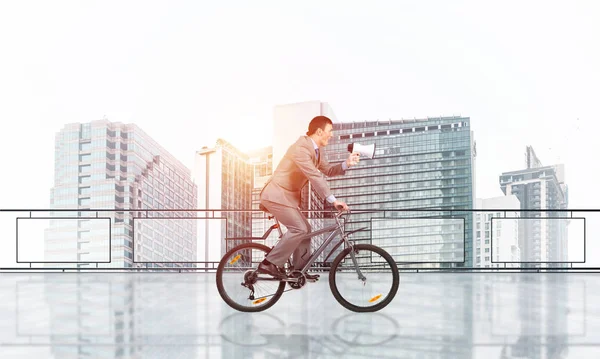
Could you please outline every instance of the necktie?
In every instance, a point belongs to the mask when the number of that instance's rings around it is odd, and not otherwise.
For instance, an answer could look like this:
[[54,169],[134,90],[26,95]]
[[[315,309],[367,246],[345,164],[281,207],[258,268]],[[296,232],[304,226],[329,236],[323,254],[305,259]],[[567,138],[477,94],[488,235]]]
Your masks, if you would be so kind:
[[317,161],[318,163],[319,159],[319,150],[317,147],[315,150]]

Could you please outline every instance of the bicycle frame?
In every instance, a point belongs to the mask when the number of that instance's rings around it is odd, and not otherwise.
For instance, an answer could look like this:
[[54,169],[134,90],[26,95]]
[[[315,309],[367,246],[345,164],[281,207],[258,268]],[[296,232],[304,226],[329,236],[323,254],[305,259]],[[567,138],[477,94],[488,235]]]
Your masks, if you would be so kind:
[[[346,234],[343,228],[344,227],[340,219],[343,212],[340,212],[334,216],[336,224],[324,228],[295,238],[294,240],[300,241],[315,237],[321,234],[330,232],[327,237],[315,252],[312,253],[308,261],[300,271],[303,274],[305,274],[320,254],[324,252],[326,247],[332,242],[338,233],[341,235],[341,239],[337,245],[331,250],[326,259],[332,254],[339,245],[343,243],[352,248],[353,248],[353,244],[347,239],[348,235],[367,228],[365,227],[349,232]],[[359,278],[364,281],[366,279],[360,270],[353,250],[351,250],[351,257]]]
[[[319,276],[311,277],[306,273],[318,258],[333,241],[338,234],[341,236],[338,243],[335,242],[325,260],[335,253],[337,248],[343,243],[348,246],[336,254],[329,270],[329,285],[336,300],[347,309],[357,312],[373,312],[384,308],[393,298],[397,291],[399,283],[399,276],[397,266],[391,255],[381,248],[371,244],[355,244],[348,239],[349,235],[362,230],[368,227],[345,232],[344,223],[340,219],[343,213],[339,212],[330,218],[335,219],[336,224],[304,234],[292,236],[284,240],[291,240],[290,246],[294,246],[296,240],[308,242],[311,238],[321,235],[327,238],[305,259],[306,263],[296,268],[287,267],[285,271],[279,267],[276,273],[257,269],[255,265],[263,256],[269,254],[270,248],[264,245],[250,242],[234,247],[220,260],[216,277],[217,287],[221,296],[232,308],[246,312],[258,312],[269,308],[276,303],[284,292],[301,288],[308,282],[315,282]],[[359,264],[372,262],[372,258],[367,255],[359,258],[357,252],[361,251],[375,253],[383,257],[384,269],[391,269],[392,281],[388,294],[384,296],[385,292],[375,293],[380,291],[378,286],[374,289],[370,286],[366,287],[367,279],[363,273],[371,273],[369,269],[360,269]],[[338,283],[349,280],[355,272],[359,281],[359,288],[364,287],[358,302],[354,299],[348,299],[344,290],[340,292]],[[271,292],[266,292],[260,287],[255,294],[255,286],[260,281],[278,282],[277,288],[268,288],[276,290]],[[237,283],[250,291],[247,299],[245,293],[236,289]],[[227,280],[223,279],[225,271],[232,274]],[[227,264],[236,264],[240,258],[244,258],[239,264],[230,268]],[[273,297],[261,306],[255,306],[264,302],[269,297]],[[229,294],[232,289],[237,295],[233,297]],[[270,229],[279,228],[279,222],[278,222]],[[238,282],[239,275],[243,275],[242,283]],[[382,301],[373,305],[369,304],[377,301],[383,297]],[[287,283],[292,288],[285,290]],[[225,285],[230,285],[231,289],[226,289]],[[262,272],[269,275],[261,276]],[[367,303],[369,292],[371,296]],[[230,260],[231,255],[236,256]]]

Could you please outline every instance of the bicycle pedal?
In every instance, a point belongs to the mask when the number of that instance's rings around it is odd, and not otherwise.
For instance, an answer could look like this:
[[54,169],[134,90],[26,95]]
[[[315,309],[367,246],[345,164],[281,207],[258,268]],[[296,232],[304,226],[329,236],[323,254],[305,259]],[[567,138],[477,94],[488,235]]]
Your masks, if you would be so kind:
[[312,279],[308,279],[307,277],[306,281],[309,282],[313,283],[318,281],[319,280],[318,278]]

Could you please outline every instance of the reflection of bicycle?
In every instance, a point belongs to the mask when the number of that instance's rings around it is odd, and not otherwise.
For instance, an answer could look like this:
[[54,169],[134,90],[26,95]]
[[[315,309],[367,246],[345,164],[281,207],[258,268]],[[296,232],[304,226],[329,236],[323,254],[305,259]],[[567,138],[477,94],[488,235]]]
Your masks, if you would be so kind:
[[[267,313],[252,314],[244,313],[234,313],[223,318],[219,325],[219,332],[222,339],[234,345],[244,347],[245,352],[251,352],[255,350],[273,351],[282,350],[282,354],[287,354],[291,356],[293,350],[310,347],[312,353],[330,353],[339,356],[346,354],[354,348],[365,347],[378,347],[398,338],[399,325],[392,317],[378,313],[366,315],[362,314],[346,314],[334,320],[326,334],[316,334],[323,329],[320,325],[308,326],[302,323],[286,323],[281,319]],[[305,357],[306,353],[297,353],[299,357]]]
[[[258,265],[270,250],[267,246],[252,242],[239,245],[228,251],[219,263],[216,275],[216,282],[219,293],[225,302],[234,309],[246,312],[256,312],[268,309],[278,301],[283,293],[287,282],[293,290],[302,288],[307,282],[306,273],[315,261],[339,233],[341,238],[328,254],[327,259],[343,243],[346,247],[334,259],[329,270],[329,285],[335,299],[344,307],[355,312],[373,312],[382,309],[392,301],[398,289],[399,283],[399,275],[397,266],[393,258],[385,250],[371,244],[354,244],[347,239],[349,235],[362,229],[344,233],[343,222],[339,220],[343,212],[333,215],[337,223],[294,239],[299,241],[308,239],[322,234],[329,233],[326,239],[313,253],[304,267],[300,269],[294,269],[288,260],[285,279],[280,279],[261,275],[256,272]],[[280,228],[278,223],[269,228],[263,239],[275,228]]]
[[382,345],[398,337],[399,324],[392,317],[379,313],[370,314],[367,318],[365,315],[350,313],[335,320],[332,325],[332,330],[336,338],[341,342],[349,346],[372,347]]

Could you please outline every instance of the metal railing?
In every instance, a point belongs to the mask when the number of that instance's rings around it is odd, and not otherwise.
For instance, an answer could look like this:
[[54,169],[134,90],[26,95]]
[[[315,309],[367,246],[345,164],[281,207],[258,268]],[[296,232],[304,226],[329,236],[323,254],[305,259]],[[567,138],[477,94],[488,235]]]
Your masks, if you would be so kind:
[[[270,247],[279,239],[279,231],[273,230],[275,221],[259,210],[193,209],[0,209],[0,252],[15,253],[14,261],[1,256],[0,271],[214,271],[226,250],[245,241],[261,241]],[[588,245],[587,238],[596,238],[600,231],[600,209],[437,209],[378,209],[354,211],[345,216],[347,230],[367,226],[350,238],[357,242],[369,242],[385,248],[395,258],[400,270],[473,271],[600,271],[600,246]],[[304,211],[314,230],[322,228],[329,219],[332,211]],[[233,218],[235,213],[249,213],[244,224]],[[327,262],[317,262],[318,267],[327,267]]]

